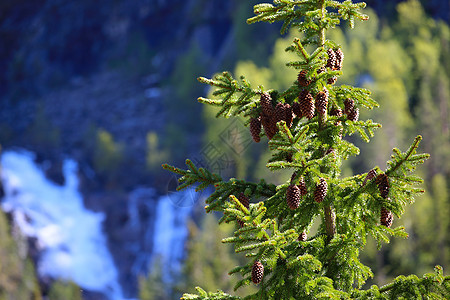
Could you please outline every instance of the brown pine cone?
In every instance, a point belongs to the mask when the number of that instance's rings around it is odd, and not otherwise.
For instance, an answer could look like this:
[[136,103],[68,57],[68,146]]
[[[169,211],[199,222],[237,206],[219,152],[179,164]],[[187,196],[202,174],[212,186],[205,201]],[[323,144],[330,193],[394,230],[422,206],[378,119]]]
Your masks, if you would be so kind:
[[324,178],[320,178],[320,182],[317,186],[314,194],[314,198],[317,203],[319,203],[323,201],[327,194],[327,190],[328,188],[326,180]]
[[299,102],[294,102],[292,106],[293,113],[299,118],[303,117],[302,116],[302,114]]
[[327,63],[325,67],[329,68],[333,70],[334,70],[335,65],[336,61],[336,55],[333,49],[331,49],[331,48],[327,50],[328,58]]
[[296,185],[294,185],[290,184],[286,191],[286,196],[288,207],[293,210],[299,207],[300,199],[300,190],[298,186]]
[[284,106],[285,111],[285,115],[283,120],[285,121],[288,128],[291,128],[293,120],[293,110],[291,106],[287,103],[285,103]]
[[248,209],[249,207],[249,199],[244,193],[240,193],[238,199],[242,205]]
[[252,118],[250,122],[250,126],[249,127],[251,135],[253,139],[256,143],[259,143],[260,141],[261,125],[261,117],[257,117],[259,118]]
[[337,107],[333,107],[330,111],[330,115],[332,116],[336,116],[341,117],[343,114],[341,108]]
[[307,194],[307,188],[303,177],[301,177],[301,178],[298,185],[300,191],[300,195],[303,196]]
[[327,79],[327,83],[331,85],[335,84],[337,80],[337,76],[333,76]]
[[303,231],[298,237],[298,241],[305,241],[307,239],[307,235],[305,231]]
[[389,181],[388,176],[384,173],[382,173],[378,175],[376,179],[376,183],[379,189],[381,197],[382,196],[385,200],[388,196],[389,192]]
[[347,119],[353,121],[358,121],[359,117],[359,109],[357,108],[355,108],[347,114]]
[[271,140],[275,134],[276,134],[278,129],[277,129],[275,121],[273,117],[269,116],[261,115],[261,122],[265,132],[266,136]]
[[355,104],[353,99],[349,98],[348,98],[344,100],[344,113],[348,115],[350,112],[354,110],[354,108]]
[[306,76],[307,72],[307,70],[302,70],[298,75],[298,82],[300,86],[305,87],[311,84],[311,80],[308,80]]
[[341,49],[340,48],[335,51],[335,56],[336,58],[334,68],[336,70],[341,70],[342,68],[343,63],[344,55]]
[[251,278],[253,283],[256,284],[258,284],[262,281],[264,273],[264,267],[260,261],[258,260],[256,260],[253,265],[252,268]]
[[274,118],[276,123],[277,123],[282,120],[284,120],[285,116],[285,108],[283,103],[279,102],[278,102],[275,108]]
[[302,115],[308,118],[308,119],[312,119],[314,116],[315,109],[314,100],[313,96],[306,90],[302,90],[302,91],[299,96],[299,102],[302,113]]
[[266,93],[261,94],[260,100],[260,104],[262,109],[262,113],[266,116],[272,116],[274,112],[274,107],[273,109],[272,101],[271,97],[269,93],[265,92]]
[[316,96],[316,100],[315,105],[319,114],[321,115],[325,115],[327,111],[328,101],[328,91],[325,87],[324,90],[319,92]]
[[367,175],[364,180],[362,184],[362,186],[365,186],[366,182],[371,180],[377,176],[377,173],[375,169],[371,169],[367,174]]
[[392,212],[383,207],[381,208],[380,221],[381,225],[383,225],[389,228],[392,226],[393,222],[393,216]]

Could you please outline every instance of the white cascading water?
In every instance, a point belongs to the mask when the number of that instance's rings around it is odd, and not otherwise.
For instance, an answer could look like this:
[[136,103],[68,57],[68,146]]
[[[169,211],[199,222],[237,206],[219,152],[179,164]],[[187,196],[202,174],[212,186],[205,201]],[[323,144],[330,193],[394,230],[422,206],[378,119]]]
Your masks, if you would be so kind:
[[[1,172],[5,195],[2,204],[2,209],[13,214],[15,221],[25,236],[37,238],[40,254],[38,265],[39,276],[49,276],[56,279],[70,280],[76,283],[82,288],[103,293],[110,296],[111,300],[124,300],[118,278],[118,272],[106,244],[106,239],[102,230],[103,214],[90,211],[84,207],[82,197],[78,190],[77,163],[71,160],[65,160],[63,168],[65,182],[64,186],[59,186],[48,180],[41,169],[35,164],[33,154],[25,151],[5,151],[1,157]],[[160,196],[151,188],[138,188],[129,195],[128,212],[133,230],[143,233],[144,242],[136,247],[134,268],[136,275],[141,274],[158,259],[163,267],[163,280],[168,283],[173,283],[173,275],[180,272],[184,255],[186,240],[188,236],[187,221],[195,204],[201,197],[201,193],[197,193],[192,189],[187,189],[181,192],[169,192],[164,196]],[[147,210],[154,210],[154,218],[142,223],[139,217],[139,211],[143,203]]]
[[109,295],[112,300],[119,300],[123,299],[115,265],[106,244],[106,240],[102,230],[103,214],[90,211],[84,207],[83,201],[78,189],[77,164],[71,160],[65,160],[63,167],[65,182],[64,186],[58,186],[48,180],[41,169],[37,167],[33,161],[33,155],[28,152],[16,152],[8,151],[3,153],[1,158],[2,178],[5,194],[2,204],[3,211],[11,212],[21,231],[27,236],[36,238],[41,252],[38,267],[39,275],[65,280],[71,280],[83,288]]

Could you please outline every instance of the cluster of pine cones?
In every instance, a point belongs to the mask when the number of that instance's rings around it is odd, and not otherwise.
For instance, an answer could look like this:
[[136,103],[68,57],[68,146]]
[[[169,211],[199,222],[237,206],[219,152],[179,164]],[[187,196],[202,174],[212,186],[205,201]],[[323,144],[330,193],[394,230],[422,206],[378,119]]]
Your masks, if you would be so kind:
[[[286,191],[286,198],[288,207],[293,210],[299,207],[301,197],[308,193],[306,185],[303,177],[301,177],[298,184],[295,184],[296,177],[296,173],[294,173],[291,178],[291,183],[288,187]],[[328,184],[324,178],[320,178],[320,182],[316,186],[314,193],[314,199],[317,203],[321,203],[327,195],[328,188]]]
[[261,125],[264,129],[265,133],[270,140],[278,132],[277,122],[284,120],[289,128],[292,126],[293,118],[293,111],[290,105],[287,103],[278,102],[274,107],[272,103],[272,99],[269,93],[262,93],[260,99],[261,111],[259,118],[252,118],[250,122],[250,130],[252,137],[255,142],[260,142]]
[[[294,102],[292,106],[287,103],[278,102],[274,107],[270,93],[262,93],[260,98],[261,112],[259,116],[250,120],[250,130],[252,137],[255,142],[260,142],[260,136],[262,126],[266,135],[271,140],[278,130],[276,123],[284,119],[288,127],[292,126],[294,116],[300,118],[304,116],[308,119],[312,119],[317,111],[319,116],[323,116],[327,114],[328,100],[328,90],[325,88],[313,96],[308,89],[302,89],[298,97],[298,101]],[[344,55],[341,49],[334,50],[329,48],[327,52],[328,57],[326,65],[318,69],[317,74],[324,72],[328,68],[331,70],[341,70],[343,62]],[[348,119],[354,121],[358,120],[359,114],[359,109],[354,107],[354,101],[351,99],[346,99],[345,112]],[[301,70],[298,75],[297,81],[300,87],[308,87],[315,79],[309,79],[307,75],[307,70]],[[330,111],[330,115],[342,116],[342,110],[339,108],[334,108]],[[334,84],[338,78],[334,77],[328,79],[328,84]]]
[[[362,185],[364,186],[366,183],[374,178],[380,193],[381,197],[385,199],[389,200],[388,196],[390,187],[389,180],[388,176],[384,173],[378,174],[375,169],[371,169],[368,173]],[[391,211],[382,206],[380,216],[380,224],[385,226],[389,228],[393,225],[393,215]]]

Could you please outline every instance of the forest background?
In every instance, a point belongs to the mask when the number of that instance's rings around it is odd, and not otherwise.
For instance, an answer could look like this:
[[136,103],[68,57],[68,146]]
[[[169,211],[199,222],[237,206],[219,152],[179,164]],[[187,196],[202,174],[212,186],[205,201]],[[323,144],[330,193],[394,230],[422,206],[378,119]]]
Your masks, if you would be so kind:
[[[89,188],[106,189],[110,193],[120,192],[136,184],[151,181],[164,193],[171,178],[159,166],[163,161],[182,166],[186,157],[194,157],[226,176],[254,180],[262,177],[277,184],[286,180],[288,175],[276,177],[264,167],[269,154],[264,144],[249,143],[251,136],[241,120],[217,120],[213,108],[201,106],[195,100],[209,92],[195,80],[199,76],[208,76],[219,70],[227,69],[236,75],[245,75],[250,82],[276,88],[285,88],[297,77],[296,72],[285,67],[290,55],[284,51],[297,32],[280,37],[278,31],[263,24],[247,25],[244,21],[252,15],[252,7],[257,1],[230,1],[232,8],[226,17],[218,16],[221,10],[211,9],[207,18],[223,23],[215,39],[227,37],[222,44],[209,35],[207,44],[201,30],[197,31],[197,37],[169,57],[157,59],[158,50],[138,31],[128,39],[128,43],[105,55],[104,45],[80,61],[93,60],[89,68],[75,69],[77,62],[59,55],[60,62],[51,61],[52,67],[64,66],[57,77],[45,76],[29,67],[30,57],[22,57],[15,52],[12,60],[3,60],[0,64],[3,68],[1,94],[0,144],[5,148],[19,146],[28,148],[43,156],[55,156],[75,147],[77,159],[91,166],[97,177]],[[330,31],[330,38],[340,43],[345,55],[343,73],[336,84],[348,84],[368,88],[380,105],[379,109],[365,113],[361,118],[371,118],[384,126],[376,132],[370,148],[357,138],[353,140],[361,150],[361,155],[346,162],[344,176],[366,172],[376,165],[383,166],[394,145],[402,149],[419,133],[424,137],[420,151],[430,153],[432,158],[418,171],[425,180],[424,187],[426,191],[395,225],[405,225],[409,239],[395,240],[378,251],[374,242],[369,242],[362,256],[364,263],[370,266],[376,275],[368,284],[375,283],[380,285],[401,274],[422,274],[431,271],[436,264],[442,265],[446,271],[450,268],[450,123],[450,37],[448,1],[410,1],[368,1],[370,21],[359,24],[354,30],[336,29]],[[100,70],[111,70],[134,81],[149,74],[159,74],[157,88],[148,89],[156,111],[135,121],[144,128],[142,142],[128,143],[127,134],[114,123],[87,124],[83,133],[68,135],[64,128],[51,122],[41,104],[35,104],[29,121],[13,125],[5,114],[10,108],[29,104],[36,95],[48,95],[50,90],[62,89],[67,81],[77,85],[79,77],[86,78]],[[149,274],[139,278],[139,296],[140,300],[161,299],[177,299],[184,292],[191,292],[197,284],[210,291],[218,289],[231,292],[235,281],[226,274],[240,258],[231,248],[220,243],[220,237],[228,236],[234,228],[225,226],[216,227],[215,215],[205,216],[200,202],[189,224],[190,236],[186,246],[186,258],[182,274],[175,274],[175,279],[168,282],[162,273],[167,266],[153,265]],[[0,292],[19,293],[24,300],[37,292],[32,262],[18,258],[5,216],[0,216],[0,261],[11,273],[0,273]],[[80,299],[81,295],[75,286],[56,282],[50,293],[50,299]],[[1,38],[8,38],[3,28],[15,10],[5,2],[0,4]],[[205,15],[201,1],[195,1],[190,10],[191,18],[200,22]],[[170,37],[156,44],[170,49]],[[3,47],[2,58],[15,51]],[[111,76],[102,81],[110,82]],[[233,138],[223,138],[232,134]]]

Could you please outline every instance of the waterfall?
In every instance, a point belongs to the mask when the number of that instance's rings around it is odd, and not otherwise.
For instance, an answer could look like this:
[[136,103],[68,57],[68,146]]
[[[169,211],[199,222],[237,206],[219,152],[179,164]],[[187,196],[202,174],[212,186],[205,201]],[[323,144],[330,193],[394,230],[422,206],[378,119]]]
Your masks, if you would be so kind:
[[62,186],[58,186],[47,179],[42,170],[38,168],[34,162],[33,154],[24,151],[20,152],[5,151],[1,156],[2,178],[5,194],[2,204],[3,210],[12,214],[15,221],[21,230],[26,236],[36,238],[40,254],[37,269],[40,276],[48,276],[55,279],[70,280],[78,284],[82,288],[103,293],[109,296],[111,300],[119,300],[123,299],[121,288],[117,279],[117,271],[107,245],[102,229],[103,214],[90,211],[84,207],[83,201],[78,189],[77,164],[72,160],[66,160],[63,165],[63,171],[66,183]]
[[[106,215],[85,209],[82,197],[78,190],[77,163],[69,159],[64,161],[63,170],[65,181],[63,186],[57,185],[46,178],[44,172],[34,163],[34,154],[24,151],[4,151],[1,157],[1,173],[5,194],[1,205],[3,210],[12,214],[14,221],[24,235],[36,239],[39,255],[37,266],[39,276],[72,281],[84,289],[99,292],[107,296],[112,300],[124,300],[123,290],[119,283],[119,268],[115,265],[101,227]],[[128,221],[126,225],[136,238],[129,237],[115,247],[124,247],[132,261],[123,260],[122,265],[129,263],[125,277],[130,276],[134,277],[151,272],[152,265],[157,259],[163,267],[163,280],[167,283],[174,283],[175,277],[181,270],[185,252],[185,243],[188,236],[187,221],[202,194],[189,189],[179,192],[169,191],[161,197],[152,187],[140,187],[135,189],[128,195],[127,208]],[[172,178],[169,186],[176,184],[176,179]],[[116,261],[120,261],[122,257],[115,257]]]

